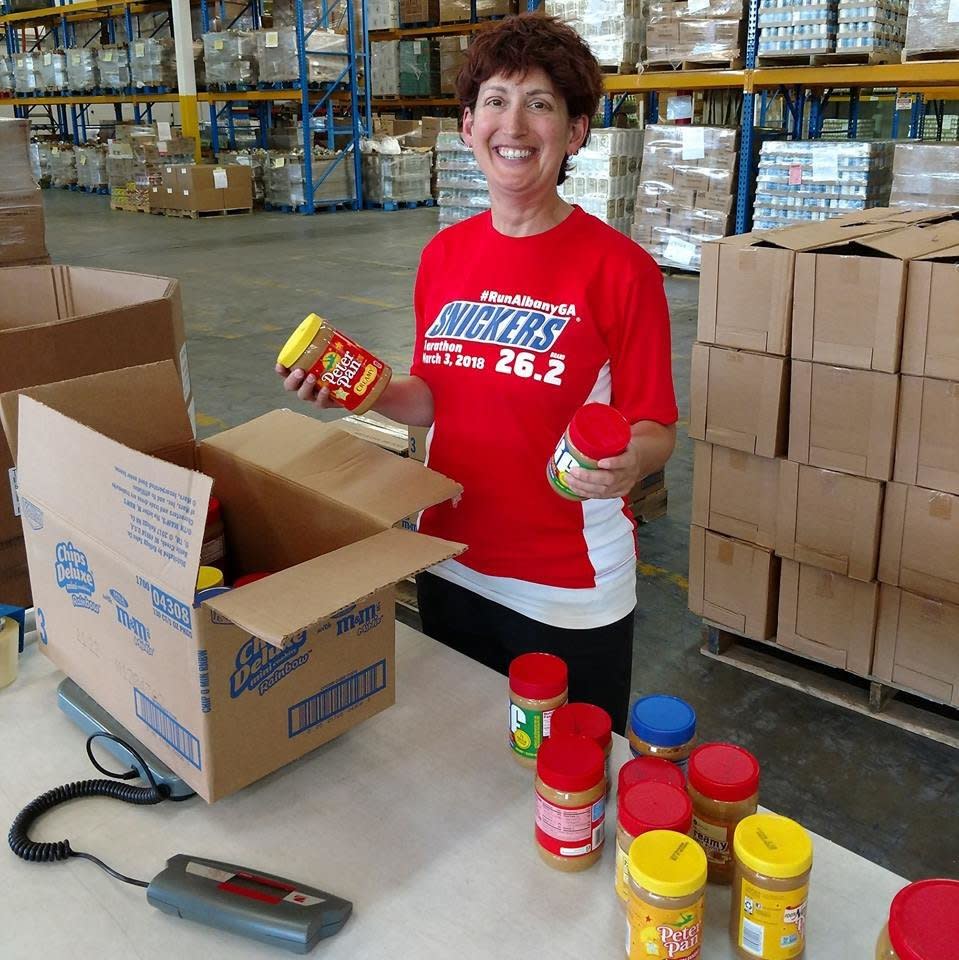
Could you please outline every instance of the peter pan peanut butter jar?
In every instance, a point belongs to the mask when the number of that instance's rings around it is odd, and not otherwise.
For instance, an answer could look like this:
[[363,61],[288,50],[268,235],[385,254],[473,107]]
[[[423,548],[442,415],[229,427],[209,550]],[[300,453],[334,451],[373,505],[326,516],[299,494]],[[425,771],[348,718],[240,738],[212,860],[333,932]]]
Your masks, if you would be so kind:
[[277,357],[277,363],[289,369],[299,369],[316,377],[318,385],[328,387],[333,401],[356,415],[364,413],[374,405],[390,381],[392,369],[368,350],[344,335],[314,313],[310,314],[292,334]]

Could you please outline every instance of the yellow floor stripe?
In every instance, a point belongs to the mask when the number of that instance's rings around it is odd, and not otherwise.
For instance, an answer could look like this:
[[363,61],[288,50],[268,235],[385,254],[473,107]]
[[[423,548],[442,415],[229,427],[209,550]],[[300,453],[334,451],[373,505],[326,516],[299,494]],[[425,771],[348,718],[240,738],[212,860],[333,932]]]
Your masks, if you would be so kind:
[[399,305],[394,304],[375,299],[349,295],[339,295],[337,298],[360,304],[366,305],[377,306],[386,309],[399,309]]
[[196,414],[196,421],[198,426],[205,427],[217,427],[224,430],[229,428],[229,425],[221,419],[207,415],[198,411]]
[[688,592],[689,583],[687,578],[680,574],[657,566],[640,562],[637,566],[637,571],[639,575],[652,579],[660,579],[668,581],[683,590]]

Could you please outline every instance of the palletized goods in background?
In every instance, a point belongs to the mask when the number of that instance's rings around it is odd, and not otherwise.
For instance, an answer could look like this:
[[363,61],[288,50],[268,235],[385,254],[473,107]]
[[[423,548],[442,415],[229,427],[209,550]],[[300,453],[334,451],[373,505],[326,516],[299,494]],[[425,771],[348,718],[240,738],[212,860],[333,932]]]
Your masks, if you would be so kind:
[[641,177],[636,200],[632,238],[648,250],[661,265],[696,270],[700,269],[702,242],[725,236],[730,232],[730,221],[734,206],[734,193],[738,160],[738,130],[724,127],[650,125],[645,128]]
[[589,143],[572,159],[572,169],[561,188],[562,195],[568,202],[581,206],[584,211],[597,217],[628,236],[633,219],[642,153],[643,131],[636,129],[591,129]]
[[813,141],[766,141],[761,148],[754,209],[754,230],[771,229],[796,223],[828,219],[852,211],[888,204],[892,179],[894,141],[848,142]]

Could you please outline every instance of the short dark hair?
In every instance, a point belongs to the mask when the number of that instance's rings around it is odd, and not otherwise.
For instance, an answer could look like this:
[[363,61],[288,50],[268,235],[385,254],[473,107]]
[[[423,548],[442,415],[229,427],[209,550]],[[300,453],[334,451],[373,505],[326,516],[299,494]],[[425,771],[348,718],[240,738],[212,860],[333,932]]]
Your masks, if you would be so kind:
[[[457,77],[456,88],[461,107],[475,111],[480,85],[495,75],[523,76],[531,69],[540,68],[549,76],[563,98],[571,120],[585,115],[589,120],[595,115],[604,92],[603,77],[598,62],[586,43],[570,26],[556,18],[534,13],[526,13],[496,21],[477,32]],[[558,172],[558,184],[564,183],[569,167],[568,157]],[[583,146],[590,140],[588,128]]]

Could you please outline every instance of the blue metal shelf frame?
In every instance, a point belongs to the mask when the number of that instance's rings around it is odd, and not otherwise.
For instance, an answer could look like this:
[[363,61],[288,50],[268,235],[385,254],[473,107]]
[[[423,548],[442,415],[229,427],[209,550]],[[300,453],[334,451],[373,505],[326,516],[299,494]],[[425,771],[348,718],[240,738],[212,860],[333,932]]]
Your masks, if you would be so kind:
[[[746,233],[751,226],[752,213],[749,202],[751,185],[753,178],[753,156],[755,128],[755,92],[744,92],[741,111],[740,152],[736,197],[735,233]],[[758,16],[760,0],[749,0],[747,17],[745,47],[745,67],[749,70],[755,69],[758,46]]]

